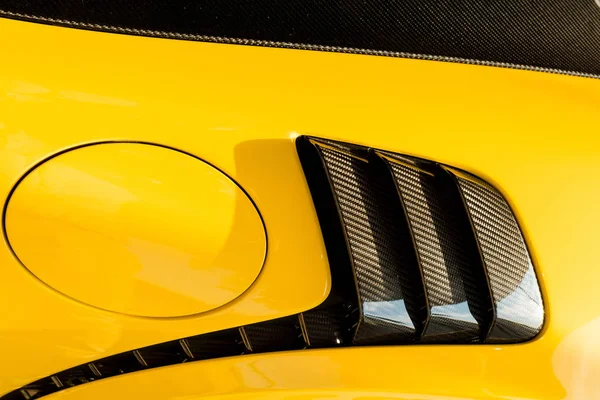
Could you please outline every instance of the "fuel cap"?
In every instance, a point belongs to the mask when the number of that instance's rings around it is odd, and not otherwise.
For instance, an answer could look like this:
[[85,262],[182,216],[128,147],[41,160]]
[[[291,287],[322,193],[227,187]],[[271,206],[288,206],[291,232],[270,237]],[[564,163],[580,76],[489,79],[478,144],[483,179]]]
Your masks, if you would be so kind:
[[195,314],[210,310],[230,302],[248,289],[260,272],[266,255],[266,237],[264,225],[254,204],[242,189],[229,177],[208,163],[185,153],[158,145],[120,142],[89,145],[64,152],[45,161],[29,172],[16,187],[8,201],[5,217],[6,235],[14,254],[35,277],[64,295],[91,306],[124,314],[149,317],[175,317]]

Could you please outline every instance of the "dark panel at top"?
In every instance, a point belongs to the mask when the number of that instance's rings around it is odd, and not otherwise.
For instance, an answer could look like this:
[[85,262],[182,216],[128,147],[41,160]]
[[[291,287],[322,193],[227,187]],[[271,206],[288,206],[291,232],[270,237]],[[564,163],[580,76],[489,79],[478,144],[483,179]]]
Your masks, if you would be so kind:
[[[328,1],[316,0],[130,0],[126,1],[100,0],[0,0],[0,15],[92,29],[122,31],[114,27],[158,32],[129,31],[134,34],[174,37],[178,34],[197,35],[183,38],[208,41],[222,41],[226,38],[266,41],[262,43],[246,43],[272,46],[299,47],[314,45],[313,49],[358,52],[365,50],[408,53],[387,55],[410,57],[418,55],[457,58],[498,63],[510,63],[522,68],[555,69],[578,74],[600,75],[600,7],[592,0],[505,0],[501,1],[479,0],[332,0]],[[323,49],[318,46],[333,46],[338,48]]]

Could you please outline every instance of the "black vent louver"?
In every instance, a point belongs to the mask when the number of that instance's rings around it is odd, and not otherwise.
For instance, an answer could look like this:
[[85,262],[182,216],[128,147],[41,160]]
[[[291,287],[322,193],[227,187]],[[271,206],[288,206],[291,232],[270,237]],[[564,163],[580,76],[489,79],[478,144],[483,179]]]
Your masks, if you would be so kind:
[[475,239],[469,227],[459,194],[447,173],[438,166],[400,156],[378,154],[390,171],[406,214],[415,249],[418,255],[418,268],[422,273],[426,291],[429,319],[420,339],[425,342],[463,342],[474,341],[485,335],[492,317],[492,306],[484,272],[478,255]]
[[492,322],[487,341],[491,343],[523,341],[534,337],[540,330],[543,323],[544,315],[540,291],[536,275],[518,224],[510,208],[500,193],[487,183],[472,175],[459,171],[449,169],[456,177],[479,245],[481,257],[486,268],[491,292],[494,304],[495,318]]
[[[429,161],[384,151],[316,138],[302,137],[296,142],[324,232],[331,223],[332,206],[324,203],[325,192],[332,199],[344,239],[345,251],[340,250],[340,240],[327,242],[328,236],[324,234],[328,248],[339,248],[334,252],[329,250],[332,272],[337,265],[350,265],[355,278],[359,316],[352,344],[419,343],[515,343],[531,339],[541,330],[544,314],[540,290],[526,245],[516,220],[505,198],[488,183],[468,173]],[[316,174],[324,175],[326,179],[310,178]]]
[[3,396],[2,400],[35,399],[64,389],[100,379],[149,368],[215,358],[278,351],[358,345],[386,345],[420,343],[514,343],[530,340],[541,331],[544,314],[539,286],[525,242],[516,220],[505,198],[488,183],[468,173],[429,161],[378,150],[315,138],[301,137],[295,142],[320,222],[331,270],[332,288],[328,299],[318,307],[300,314],[236,328],[194,336],[122,353],[72,368],[32,383]]

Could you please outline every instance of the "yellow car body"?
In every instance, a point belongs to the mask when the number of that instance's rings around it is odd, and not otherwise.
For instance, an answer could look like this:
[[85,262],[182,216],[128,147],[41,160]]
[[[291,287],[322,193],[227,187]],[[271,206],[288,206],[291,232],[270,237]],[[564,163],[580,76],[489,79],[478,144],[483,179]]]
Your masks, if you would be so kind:
[[[442,162],[473,173],[496,185],[513,208],[532,256],[544,298],[545,322],[541,335],[528,343],[493,345],[423,345],[329,349],[250,355],[149,369],[80,386],[51,395],[48,399],[165,398],[371,399],[380,398],[419,399],[587,399],[600,398],[600,299],[598,293],[600,249],[598,238],[600,216],[600,79],[503,68],[409,59],[205,43],[103,33],[0,19],[0,196],[5,202],[18,181],[33,167],[53,155],[78,146],[103,142],[149,142],[184,151],[213,165],[243,187],[260,212],[267,235],[267,256],[256,281],[235,300],[206,312],[170,318],[139,317],[85,305],[46,286],[21,265],[6,242],[0,249],[0,395],[56,372],[117,353],[170,340],[297,313],[315,307],[328,296],[330,282],[328,262],[318,222],[294,144],[298,135],[311,135],[383,149]],[[192,184],[189,177],[181,176],[181,185]],[[39,192],[45,202],[58,201]],[[32,240],[29,247],[45,246]],[[74,286],[82,276],[72,276]],[[17,229],[36,229],[25,224]]]

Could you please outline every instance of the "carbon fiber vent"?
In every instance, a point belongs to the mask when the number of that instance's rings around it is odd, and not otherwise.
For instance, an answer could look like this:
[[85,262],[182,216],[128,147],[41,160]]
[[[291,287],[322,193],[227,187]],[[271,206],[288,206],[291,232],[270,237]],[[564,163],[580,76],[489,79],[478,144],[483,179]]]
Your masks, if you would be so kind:
[[[331,266],[350,264],[356,283],[359,315],[353,343],[393,343],[417,341],[423,343],[521,342],[533,338],[540,330],[543,323],[543,306],[539,287],[528,251],[514,215],[503,196],[489,184],[470,174],[433,162],[374,149],[314,138],[302,137],[296,142],[324,232],[331,223],[329,214],[337,212],[347,252],[336,251],[330,259]],[[335,206],[334,210],[323,201],[326,192]],[[328,236],[324,235],[328,247],[341,247],[340,242],[327,242]],[[316,174],[324,175],[326,179],[310,178]]]
[[319,307],[297,315],[159,344],[119,354],[66,370],[32,383],[3,396],[3,400],[34,399],[92,381],[148,368],[215,358],[276,351],[338,346],[425,343],[484,343],[521,342],[533,338],[542,328],[544,314],[540,290],[526,245],[514,215],[502,195],[489,184],[472,175],[432,162],[373,149],[302,136],[297,141],[298,151],[318,214],[331,268],[332,288],[328,299]]

